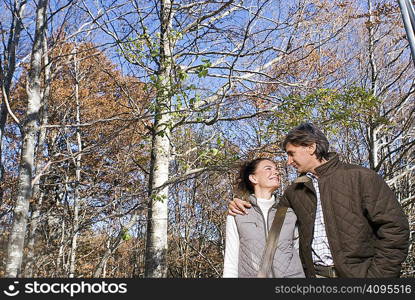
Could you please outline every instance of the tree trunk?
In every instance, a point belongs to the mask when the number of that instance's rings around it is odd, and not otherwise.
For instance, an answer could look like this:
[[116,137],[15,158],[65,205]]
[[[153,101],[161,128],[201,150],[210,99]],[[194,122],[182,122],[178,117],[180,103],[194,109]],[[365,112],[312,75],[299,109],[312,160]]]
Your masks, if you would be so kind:
[[[22,18],[25,7],[27,1],[22,1],[17,4],[17,0],[14,4],[13,19],[11,27],[9,34],[9,37],[5,55],[4,54],[5,59],[4,68],[1,73],[4,80],[1,84],[2,84],[2,91],[4,99],[10,99],[10,88],[13,76],[15,71],[16,59],[16,50],[18,46],[20,38],[20,33],[22,29]],[[3,99],[0,109],[0,184],[4,178],[4,167],[2,162],[3,144],[5,125],[7,121],[7,117],[8,113],[6,103]],[[0,205],[3,198],[3,191],[4,190],[0,189]]]
[[160,46],[160,60],[158,74],[158,92],[156,102],[156,109],[152,142],[150,174],[149,183],[150,183],[149,190],[150,197],[148,211],[146,250],[145,277],[158,278],[167,276],[167,250],[168,210],[168,187],[162,187],[164,183],[168,181],[169,175],[170,147],[170,132],[169,125],[171,118],[169,114],[170,108],[171,86],[171,45],[169,38],[171,34],[171,30],[173,14],[170,0],[161,1],[161,23]]
[[[30,228],[28,237],[26,263],[24,273],[24,277],[29,278],[33,277],[34,269],[35,249],[37,228],[39,223],[39,219],[41,216],[41,208],[44,194],[41,191],[40,186],[41,178],[39,182],[34,184],[33,189],[33,196],[32,211],[30,223]],[[47,129],[44,125],[48,124],[48,99],[50,91],[50,84],[51,80],[49,59],[48,61],[48,55],[44,54],[45,76],[45,89],[42,97],[41,126],[38,143],[36,166],[35,167],[35,173],[41,172],[41,170],[45,163],[43,157],[45,148]],[[43,39],[43,53],[48,54],[47,40]]]
[[369,129],[369,140],[370,142],[369,147],[370,145],[369,152],[369,156],[370,168],[373,170],[377,171],[379,167],[379,161],[378,156],[380,147],[379,145],[380,139],[378,138],[379,126],[371,126]]
[[[370,84],[373,95],[376,97],[378,92],[378,70],[376,61],[375,56],[375,34],[374,27],[376,23],[375,22],[373,7],[371,0],[367,1],[369,12],[368,29],[369,33],[368,40],[368,45],[369,61],[371,80]],[[379,162],[378,157],[380,148],[379,145],[380,141],[378,138],[378,134],[380,127],[376,124],[371,124],[368,134],[369,146],[369,158],[370,168],[377,171]]]
[[15,205],[13,222],[8,244],[5,277],[16,277],[20,276],[27,222],[27,216],[29,208],[29,202],[32,195],[32,184],[35,146],[39,127],[39,113],[41,106],[41,74],[43,50],[43,40],[46,36],[46,19],[48,0],[39,0],[37,9],[36,20],[36,29],[31,59],[31,64],[26,87],[28,98],[28,102],[26,119],[23,128],[23,138],[21,154],[21,159],[19,167],[17,200]]
[[[70,253],[69,278],[73,278],[75,276],[76,264],[77,238],[79,234],[79,220],[80,198],[79,184],[81,180],[81,161],[82,155],[80,154],[82,150],[82,143],[79,125],[76,130],[77,146],[77,150],[79,154],[74,158],[75,168],[76,168],[75,172],[76,180],[74,191],[74,212],[73,217],[72,238],[71,249]],[[76,104],[76,121],[78,125],[81,123],[80,112],[79,85],[80,78],[79,73],[79,63],[76,54],[77,48],[75,47],[73,52],[75,84],[75,93],[74,93]]]
[[62,220],[61,229],[61,234],[60,245],[58,253],[56,260],[55,273],[55,277],[60,277],[63,273],[65,261],[64,257],[65,237],[65,231],[66,227],[65,224],[65,220]]

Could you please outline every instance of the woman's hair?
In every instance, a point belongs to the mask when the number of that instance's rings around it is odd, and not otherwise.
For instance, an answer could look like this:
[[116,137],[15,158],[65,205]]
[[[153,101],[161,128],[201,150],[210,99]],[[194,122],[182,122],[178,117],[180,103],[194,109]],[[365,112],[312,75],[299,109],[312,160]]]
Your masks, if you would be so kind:
[[258,165],[261,161],[267,160],[272,162],[272,160],[268,158],[258,158],[253,160],[245,162],[241,165],[239,173],[238,182],[238,190],[244,194],[253,194],[254,192],[254,186],[248,177],[252,174],[254,174]]
[[282,143],[282,147],[285,151],[288,143],[289,143],[295,146],[309,146],[315,143],[316,147],[315,154],[318,160],[326,159],[327,160],[329,156],[328,154],[329,150],[329,143],[326,137],[321,130],[311,123],[303,123],[289,131],[287,135]]

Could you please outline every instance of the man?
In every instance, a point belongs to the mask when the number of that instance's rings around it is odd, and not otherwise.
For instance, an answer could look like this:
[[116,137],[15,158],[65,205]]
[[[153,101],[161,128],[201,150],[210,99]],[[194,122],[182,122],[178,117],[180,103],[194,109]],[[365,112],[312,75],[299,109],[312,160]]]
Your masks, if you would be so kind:
[[[401,264],[406,258],[409,245],[409,227],[408,220],[394,194],[383,179],[376,172],[363,167],[342,162],[336,153],[328,152],[329,146],[327,138],[317,127],[310,123],[304,123],[289,131],[282,145],[288,156],[288,165],[295,167],[300,175],[286,190],[279,204],[293,208],[298,218],[300,241],[300,256],[307,277],[347,277],[360,278],[399,277]],[[251,207],[248,203],[236,198],[229,204],[229,215],[243,214],[244,209]]]

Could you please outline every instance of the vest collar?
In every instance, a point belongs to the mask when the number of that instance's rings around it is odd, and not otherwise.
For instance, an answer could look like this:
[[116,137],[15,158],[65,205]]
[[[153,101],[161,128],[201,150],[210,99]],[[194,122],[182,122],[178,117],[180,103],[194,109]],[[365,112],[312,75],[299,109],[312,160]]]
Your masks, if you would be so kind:
[[[248,198],[249,202],[253,205],[258,206],[257,199],[255,195],[254,194],[250,194]],[[277,196],[276,196],[274,192],[273,196],[274,198],[274,202],[273,206],[276,206],[274,205],[278,204]]]

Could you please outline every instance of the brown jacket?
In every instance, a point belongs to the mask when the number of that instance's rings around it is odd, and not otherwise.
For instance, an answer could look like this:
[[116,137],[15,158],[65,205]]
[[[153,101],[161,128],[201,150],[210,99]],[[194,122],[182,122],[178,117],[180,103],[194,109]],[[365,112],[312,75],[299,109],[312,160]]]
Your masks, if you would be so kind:
[[[382,178],[375,172],[366,168],[341,162],[336,153],[330,153],[330,160],[316,169],[321,197],[321,201],[328,239],[335,267],[340,277],[364,278],[369,277],[398,277],[401,269],[401,264],[406,258],[409,245],[409,227],[408,220],[394,194]],[[300,240],[300,254],[307,277],[316,277],[312,259],[311,246],[316,208],[316,196],[312,182],[307,176],[300,176],[288,187],[280,204],[292,207],[298,217]]]

